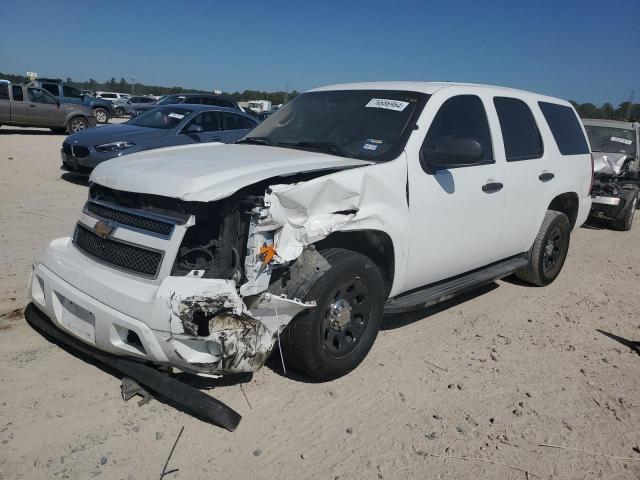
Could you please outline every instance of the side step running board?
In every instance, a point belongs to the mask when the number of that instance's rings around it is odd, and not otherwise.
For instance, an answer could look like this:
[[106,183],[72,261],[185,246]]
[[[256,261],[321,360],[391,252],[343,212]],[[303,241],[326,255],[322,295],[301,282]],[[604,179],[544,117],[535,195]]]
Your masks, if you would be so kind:
[[147,365],[133,360],[103,352],[78,340],[54,326],[49,319],[32,304],[29,304],[25,311],[25,317],[28,323],[37,331],[67,347],[80,352],[112,368],[133,379],[141,385],[158,394],[175,406],[196,417],[234,432],[242,417],[236,412],[218,400]]
[[527,265],[526,254],[522,254],[486,267],[439,282],[410,293],[388,299],[385,305],[384,314],[395,314],[427,307],[487,284],[511,274]]

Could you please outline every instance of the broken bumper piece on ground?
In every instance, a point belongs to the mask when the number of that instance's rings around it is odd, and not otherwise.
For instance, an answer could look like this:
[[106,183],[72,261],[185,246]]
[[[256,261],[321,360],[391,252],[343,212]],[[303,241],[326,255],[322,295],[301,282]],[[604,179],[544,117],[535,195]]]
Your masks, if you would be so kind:
[[171,404],[203,420],[231,431],[236,429],[241,419],[239,414],[218,400],[155,369],[134,360],[109,354],[89,346],[57,328],[31,303],[24,312],[27,320],[35,329],[56,342],[90,357],[112,368],[133,379],[141,385],[158,394]]

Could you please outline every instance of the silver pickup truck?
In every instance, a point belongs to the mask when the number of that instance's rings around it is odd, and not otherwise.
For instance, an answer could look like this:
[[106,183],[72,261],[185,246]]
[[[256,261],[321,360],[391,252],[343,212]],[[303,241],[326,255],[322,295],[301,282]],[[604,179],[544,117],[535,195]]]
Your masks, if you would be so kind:
[[94,127],[97,123],[92,110],[85,106],[68,103],[62,103],[45,90],[41,88],[23,85],[14,85],[7,81],[0,79],[0,126],[5,125],[25,127],[40,127],[49,128],[55,133],[67,133],[72,134],[89,127]]

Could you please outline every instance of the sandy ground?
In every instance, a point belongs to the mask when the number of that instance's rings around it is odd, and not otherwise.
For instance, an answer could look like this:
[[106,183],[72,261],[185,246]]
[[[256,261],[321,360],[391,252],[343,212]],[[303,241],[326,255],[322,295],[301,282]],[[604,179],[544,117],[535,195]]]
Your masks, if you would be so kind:
[[[33,331],[22,319],[30,263],[51,239],[69,234],[88,192],[83,180],[60,175],[58,150],[64,137],[37,130],[4,129],[0,133],[0,479],[72,478],[157,479],[181,427],[185,428],[167,469],[180,469],[164,478],[408,479],[413,478],[551,479],[640,478],[640,357],[624,343],[640,339],[640,221],[630,233],[582,228],[573,233],[569,258],[557,282],[546,288],[531,288],[507,279],[464,298],[409,316],[388,318],[370,355],[357,370],[340,380],[315,384],[292,372],[285,376],[276,362],[249,378],[233,378],[209,391],[245,416],[235,434],[210,426],[157,401],[139,408],[136,401],[122,402],[118,378],[58,348]],[[628,459],[616,459],[589,453],[542,447],[543,442]]]

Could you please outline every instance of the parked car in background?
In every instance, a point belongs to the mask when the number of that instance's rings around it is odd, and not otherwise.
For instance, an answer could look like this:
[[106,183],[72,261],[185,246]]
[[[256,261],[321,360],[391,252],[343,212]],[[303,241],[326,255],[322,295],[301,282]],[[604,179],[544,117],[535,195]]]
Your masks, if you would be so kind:
[[258,124],[254,119],[234,109],[201,105],[169,105],[157,107],[123,124],[105,126],[82,134],[70,135],[64,142],[61,150],[62,168],[70,171],[87,172],[100,163],[113,158],[145,150],[171,146],[213,142],[232,143],[241,138]]
[[221,95],[211,94],[172,94],[164,96],[154,105],[140,106],[134,110],[133,115],[138,115],[143,112],[152,109],[156,105],[183,104],[198,104],[223,107],[243,111],[233,99],[225,97]]
[[109,118],[113,117],[115,112],[110,101],[94,97],[88,97],[74,86],[64,84],[60,79],[52,79],[42,78],[28,83],[28,85],[43,88],[60,100],[65,103],[71,103],[85,106],[91,108],[98,123],[107,123]]
[[69,345],[85,343],[121,358],[123,365],[135,361],[167,366],[194,373],[233,374],[260,369],[278,343],[286,364],[320,380],[339,377],[356,368],[373,346],[385,313],[398,313],[421,309],[514,273],[526,284],[547,286],[561,273],[569,248],[571,230],[583,224],[590,210],[591,156],[584,129],[573,106],[565,100],[513,89],[455,83],[379,82],[328,86],[299,95],[234,145],[195,145],[144,152],[103,163],[92,173],[89,197],[71,236],[53,241],[34,266],[30,282],[31,302],[26,314],[32,324],[47,326]]
[[98,91],[94,93],[97,98],[101,98],[113,102],[111,103],[121,100],[125,100],[131,97],[131,94],[120,93],[114,92],[104,92]]
[[611,120],[595,119],[584,119],[583,121],[591,146],[594,169],[594,180],[592,188],[592,200],[591,217],[608,221],[613,228],[626,231],[631,229],[635,214],[636,208],[640,202],[640,190],[638,185],[640,178],[640,123],[635,123]]
[[124,99],[114,103],[115,112],[116,116],[121,117],[127,115],[132,115],[137,108],[142,107],[146,107],[155,105],[157,101],[154,97],[146,96],[134,96],[128,99]]
[[74,133],[96,125],[96,120],[91,109],[87,107],[71,103],[64,103],[42,88],[24,85],[14,85],[7,81],[0,79],[0,125],[5,125],[25,127],[42,127],[49,128],[56,133]]

